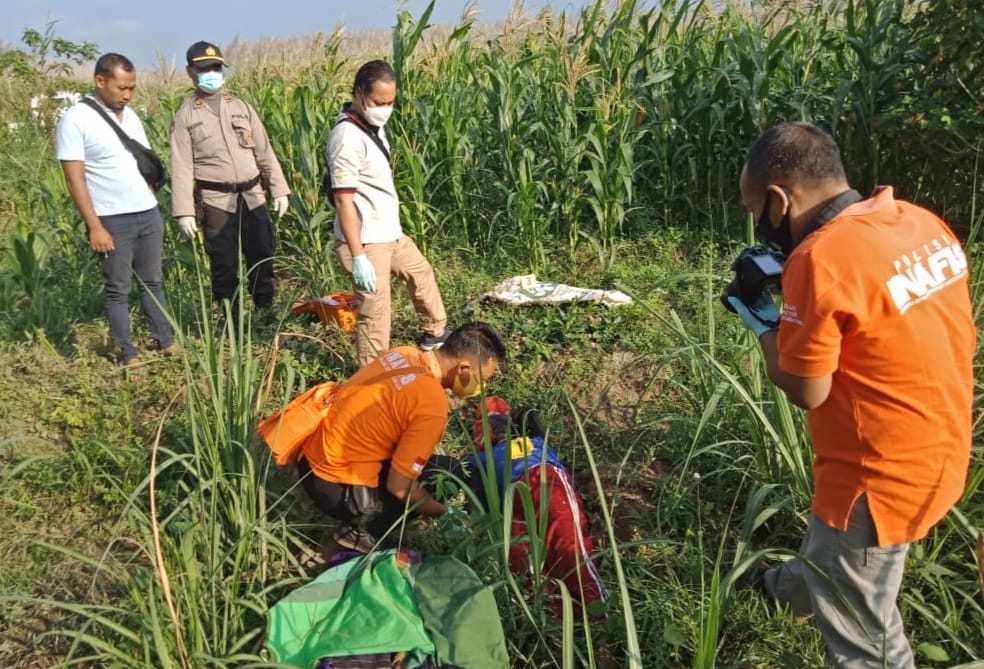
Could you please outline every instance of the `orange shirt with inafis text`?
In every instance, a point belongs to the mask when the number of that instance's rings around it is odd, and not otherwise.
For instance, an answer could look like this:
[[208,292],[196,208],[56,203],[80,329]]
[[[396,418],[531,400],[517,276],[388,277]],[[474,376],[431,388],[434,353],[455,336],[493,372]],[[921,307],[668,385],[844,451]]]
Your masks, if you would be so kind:
[[973,388],[973,358],[976,336],[969,295],[967,259],[957,238],[941,220],[928,211],[893,197],[892,188],[882,187],[866,200],[853,204],[803,240],[786,261],[782,276],[783,304],[778,340],[780,369],[801,377],[833,376],[828,400],[807,414],[815,455],[813,513],[833,528],[845,530],[854,501],[866,493],[881,547],[921,539],[960,497],[964,489],[970,456]]
[[390,460],[392,469],[412,480],[419,475],[445,430],[449,411],[448,401],[440,381],[440,369],[433,354],[413,347],[400,347],[387,351],[357,372],[343,384],[327,416],[321,438],[307,440],[303,452],[314,474],[327,481],[378,488],[382,462]]

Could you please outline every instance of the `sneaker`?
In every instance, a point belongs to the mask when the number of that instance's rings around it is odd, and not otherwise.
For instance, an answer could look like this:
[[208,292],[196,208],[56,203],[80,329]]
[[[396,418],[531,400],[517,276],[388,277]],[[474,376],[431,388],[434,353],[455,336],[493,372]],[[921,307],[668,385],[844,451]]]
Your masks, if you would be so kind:
[[338,546],[344,548],[360,552],[366,554],[371,552],[377,543],[376,539],[367,531],[350,525],[345,525],[334,534],[333,539]]
[[445,342],[451,333],[451,329],[446,327],[440,335],[436,335],[424,332],[418,342],[419,348],[425,351],[435,350],[441,347]]

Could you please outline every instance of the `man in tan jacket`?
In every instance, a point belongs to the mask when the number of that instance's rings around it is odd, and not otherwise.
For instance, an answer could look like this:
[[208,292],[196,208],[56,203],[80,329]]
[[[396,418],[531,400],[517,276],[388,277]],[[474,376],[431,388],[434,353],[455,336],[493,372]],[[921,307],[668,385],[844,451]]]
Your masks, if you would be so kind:
[[205,238],[205,248],[211,263],[212,291],[216,299],[237,303],[239,284],[239,248],[243,251],[248,272],[248,288],[256,308],[265,309],[271,307],[276,286],[273,262],[276,242],[264,192],[266,187],[274,200],[274,211],[281,217],[287,210],[289,189],[262,122],[251,105],[224,90],[223,69],[227,66],[218,47],[206,42],[196,42],[187,51],[187,72],[195,86],[195,92],[178,110],[171,127],[171,158],[172,212],[184,234],[193,238],[201,222]]

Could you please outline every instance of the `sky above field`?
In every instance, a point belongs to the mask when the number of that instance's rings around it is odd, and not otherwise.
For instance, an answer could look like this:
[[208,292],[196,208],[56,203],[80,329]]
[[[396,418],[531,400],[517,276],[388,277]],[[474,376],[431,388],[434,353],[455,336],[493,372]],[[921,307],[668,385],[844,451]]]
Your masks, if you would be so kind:
[[[247,42],[270,38],[300,37],[318,32],[330,33],[339,23],[349,30],[378,29],[389,30],[394,25],[398,8],[402,6],[418,18],[427,4],[427,0],[355,0],[348,2],[337,0],[206,1],[182,0],[4,0],[3,20],[0,24],[0,42],[6,47],[23,48],[21,37],[25,27],[43,31],[49,21],[56,20],[55,35],[75,42],[94,41],[101,52],[116,51],[128,56],[141,68],[156,65],[158,49],[168,60],[176,55],[178,66],[183,65],[185,49],[194,41],[205,40],[221,45],[229,44],[235,37]],[[493,23],[507,18],[514,0],[475,0],[473,4],[479,12],[479,23]],[[468,3],[463,0],[436,0],[430,23],[456,23]],[[585,0],[524,0],[524,13],[534,14],[548,4],[557,12],[572,12],[586,4]]]

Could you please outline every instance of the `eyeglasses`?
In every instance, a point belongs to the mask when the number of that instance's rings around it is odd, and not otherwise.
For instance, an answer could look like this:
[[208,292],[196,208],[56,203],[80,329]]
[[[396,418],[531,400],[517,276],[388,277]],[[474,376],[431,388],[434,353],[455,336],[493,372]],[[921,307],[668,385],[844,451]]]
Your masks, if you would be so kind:
[[199,65],[194,67],[195,71],[199,73],[210,72],[217,72],[222,71],[223,65],[220,63],[213,63],[215,64],[203,65]]

